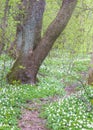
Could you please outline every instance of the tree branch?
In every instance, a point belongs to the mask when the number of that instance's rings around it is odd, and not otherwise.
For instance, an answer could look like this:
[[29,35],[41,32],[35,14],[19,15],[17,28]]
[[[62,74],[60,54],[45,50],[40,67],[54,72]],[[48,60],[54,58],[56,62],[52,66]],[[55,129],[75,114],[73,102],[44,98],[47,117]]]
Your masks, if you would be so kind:
[[77,2],[77,0],[63,0],[62,5],[56,17],[53,21],[49,26],[40,42],[34,52],[35,56],[35,60],[37,63],[38,61],[40,65],[41,64],[43,60],[44,60],[48,53],[51,49],[51,48],[58,37],[65,28],[72,14]]

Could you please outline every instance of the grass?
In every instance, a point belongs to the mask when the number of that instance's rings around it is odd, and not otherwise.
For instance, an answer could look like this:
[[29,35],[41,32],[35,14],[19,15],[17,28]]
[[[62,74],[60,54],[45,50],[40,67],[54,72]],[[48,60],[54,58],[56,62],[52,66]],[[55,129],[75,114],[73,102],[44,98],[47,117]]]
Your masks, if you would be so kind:
[[[28,85],[17,85],[19,84],[14,85],[10,85],[5,82],[5,76],[11,66],[13,61],[8,57],[4,55],[3,54],[0,58],[0,108],[0,130],[19,130],[18,126],[17,125],[21,114],[20,109],[21,107],[25,107],[25,104],[26,100],[31,100],[35,98],[42,98],[57,95],[62,97],[65,93],[63,88],[68,84],[77,81],[77,77],[80,78],[80,76],[79,72],[83,71],[87,71],[89,62],[89,57],[82,58],[84,59],[83,61],[81,56],[78,56],[74,57],[64,54],[64,55],[58,51],[57,50],[55,54],[55,49],[48,57],[44,62],[41,67],[38,76],[39,80],[38,84],[34,86]],[[93,111],[89,111],[87,112],[89,104],[89,100],[83,90],[79,96],[81,96],[78,98],[74,95],[64,100],[60,99],[57,103],[53,103],[48,106],[45,107],[45,112],[43,112],[43,114],[47,120],[48,127],[54,130],[70,129],[74,130],[76,127],[78,130],[82,128],[87,130],[88,129],[92,130],[91,125],[93,126],[93,121],[92,114],[93,116]],[[92,88],[87,90],[89,94],[93,95],[93,93]],[[84,101],[82,101],[82,96],[84,97]],[[85,105],[87,101],[88,105]],[[64,82],[61,81],[64,80]]]
[[[52,129],[50,130],[82,130],[80,129],[87,130],[92,130],[93,128],[93,104],[91,105],[89,100],[84,92],[80,92],[78,96],[74,95],[64,99],[65,100],[60,99],[58,102],[50,104],[50,105],[45,108],[45,113],[43,113],[45,118],[46,118],[48,123],[48,127]],[[89,92],[93,95],[93,88],[92,91]]]

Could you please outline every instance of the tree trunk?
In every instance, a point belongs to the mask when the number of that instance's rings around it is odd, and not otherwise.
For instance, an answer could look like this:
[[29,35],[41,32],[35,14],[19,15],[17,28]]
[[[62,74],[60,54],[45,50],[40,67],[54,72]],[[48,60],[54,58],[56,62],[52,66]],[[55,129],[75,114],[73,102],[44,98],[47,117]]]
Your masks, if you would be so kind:
[[22,83],[26,83],[35,84],[36,82],[36,78],[39,68],[43,61],[44,60],[51,49],[54,43],[66,26],[71,16],[76,4],[77,0],[63,0],[62,5],[56,17],[52,23],[50,25],[44,35],[42,39],[41,36],[42,19],[44,10],[45,3],[44,0],[38,0],[40,1],[34,0],[30,0],[28,1],[33,2],[29,4],[33,5],[29,8],[31,8],[30,12],[28,11],[26,7],[27,12],[27,16],[25,18],[22,27],[23,25],[22,32],[22,48],[20,53],[10,72],[7,76],[8,82],[11,83],[16,80],[17,82],[18,80]]
[[88,83],[89,85],[93,85],[93,53],[91,56],[91,60],[90,67],[88,73]]
[[0,45],[0,54],[2,54],[3,48],[4,50],[5,42],[5,37],[7,24],[8,17],[7,14],[9,10],[9,0],[6,0],[5,3],[4,11],[4,15],[2,21],[2,32],[0,40],[1,40]]

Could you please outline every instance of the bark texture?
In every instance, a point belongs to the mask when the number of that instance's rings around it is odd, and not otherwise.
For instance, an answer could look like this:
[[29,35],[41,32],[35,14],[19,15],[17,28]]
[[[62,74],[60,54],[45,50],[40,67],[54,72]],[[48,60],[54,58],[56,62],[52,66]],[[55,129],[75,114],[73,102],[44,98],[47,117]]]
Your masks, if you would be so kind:
[[0,39],[0,53],[1,55],[4,48],[5,44],[5,40],[6,30],[8,17],[7,14],[8,16],[9,6],[9,0],[6,0],[5,3],[4,11],[4,15],[2,19],[2,26],[1,24],[2,33]]
[[91,56],[91,60],[90,67],[88,73],[88,83],[89,85],[93,85],[93,53]]
[[[36,76],[38,72],[39,68],[43,61],[44,60],[51,49],[54,43],[58,37],[65,28],[69,20],[76,5],[77,1],[78,0],[63,0],[62,5],[56,17],[52,23],[50,25],[46,31],[43,37],[41,39],[41,34],[42,22],[43,14],[44,10],[45,2],[44,0],[29,0],[29,4],[32,6],[29,5],[30,10],[26,5],[26,10],[27,14],[25,18],[23,19],[22,30],[22,40],[21,44],[22,44],[20,53],[10,72],[7,76],[8,82],[12,83],[12,82],[16,80],[17,82],[18,80],[22,83],[28,83],[32,84],[36,83]],[[26,0],[24,0],[25,3]]]

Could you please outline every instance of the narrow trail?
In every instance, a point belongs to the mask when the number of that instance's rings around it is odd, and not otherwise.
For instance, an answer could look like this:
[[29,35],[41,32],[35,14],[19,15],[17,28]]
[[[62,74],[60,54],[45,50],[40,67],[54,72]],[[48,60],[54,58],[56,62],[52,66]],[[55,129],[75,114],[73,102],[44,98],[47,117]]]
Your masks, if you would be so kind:
[[21,130],[49,130],[46,126],[46,120],[42,118],[39,117],[41,116],[39,116],[43,105],[53,103],[51,102],[59,101],[60,97],[61,99],[64,98],[62,99],[66,98],[72,94],[75,93],[75,87],[77,86],[71,87],[73,88],[68,87],[65,89],[66,95],[62,97],[57,96],[44,98],[37,99],[33,99],[33,101],[27,101],[26,107],[21,110],[22,111],[22,115],[20,120],[19,121],[18,125]]
[[48,104],[48,103],[56,101],[58,99],[55,97],[49,97],[47,98],[35,99],[32,101],[27,101],[26,107],[24,108],[22,108],[22,116],[20,120],[19,121],[18,125],[21,130],[48,130],[50,129],[46,128],[46,120],[43,119],[39,117],[40,111],[43,105]]
[[31,100],[33,101],[27,101],[26,107],[21,110],[22,111],[22,115],[20,121],[19,119],[18,125],[21,130],[49,130],[46,126],[46,120],[39,117],[41,110],[43,105],[48,104],[50,104],[52,102],[59,101],[61,99],[67,98],[69,96],[78,92],[76,89],[78,85],[79,84],[74,84],[69,86],[68,86],[64,89],[65,91],[65,95],[62,97],[57,96],[44,98],[36,99]]
[[[21,130],[49,130],[46,126],[46,120],[39,117],[41,110],[43,105],[48,104],[52,102],[59,101],[60,98],[63,99],[68,97],[69,96],[78,92],[76,88],[77,88],[78,85],[81,85],[76,83],[74,84],[73,84],[69,86],[65,87],[65,95],[62,97],[57,96],[44,98],[36,99],[31,100],[33,101],[29,100],[31,101],[27,101],[26,107],[21,110],[22,111],[22,115],[20,121],[19,119],[18,125]],[[86,79],[86,75],[85,73],[82,75],[83,79]]]
[[57,96],[44,98],[37,99],[33,99],[33,101],[27,101],[26,107],[21,110],[22,111],[22,115],[20,121],[19,119],[18,125],[21,130],[49,130],[46,126],[46,120],[42,118],[39,117],[41,116],[39,116],[43,105],[53,103],[51,102],[59,101],[61,99],[67,98],[69,96],[75,93],[77,93],[76,89],[75,89],[77,86],[77,84],[75,84],[71,86],[67,86],[65,89],[66,94],[62,97]]

